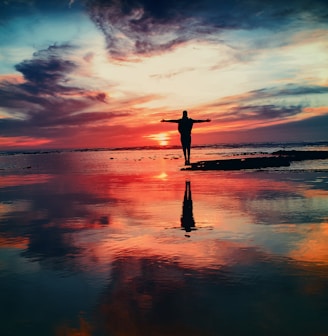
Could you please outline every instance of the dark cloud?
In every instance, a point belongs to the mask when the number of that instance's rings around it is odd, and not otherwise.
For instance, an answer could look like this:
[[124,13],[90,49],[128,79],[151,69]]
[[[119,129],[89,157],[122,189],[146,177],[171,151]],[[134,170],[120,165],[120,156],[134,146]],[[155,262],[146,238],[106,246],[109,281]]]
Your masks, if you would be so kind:
[[284,27],[292,24],[297,25],[319,23],[325,23],[328,15],[328,4],[323,0],[314,0],[270,1],[256,0],[252,1],[242,0],[220,1],[208,0],[201,1],[195,0],[184,0],[170,1],[160,0],[156,1],[148,0],[88,0],[87,7],[90,15],[95,24],[103,33],[106,39],[108,50],[113,57],[122,59],[131,54],[151,54],[167,50],[187,41],[199,38],[208,39],[219,38],[212,33],[219,33],[224,30],[239,29],[252,29],[261,27],[280,30]]
[[[233,129],[229,128],[225,130],[223,127],[220,131],[215,131],[210,134],[207,132],[204,142],[210,136],[216,143],[239,143],[246,142],[244,143],[261,142],[296,142],[305,141],[315,142],[326,141],[327,137],[328,109],[325,115],[317,116],[301,120],[288,121],[288,118],[282,123],[277,123],[269,126],[265,126],[265,123],[261,123],[261,120],[254,120],[254,123],[247,126],[243,129],[239,126],[238,129]],[[219,119],[218,121],[221,125],[224,124],[224,120]],[[198,139],[202,139],[202,134],[198,134]]]
[[15,69],[23,74],[25,80],[42,88],[54,85],[57,85],[65,80],[66,74],[71,72],[77,67],[72,61],[66,60],[61,59],[58,54],[64,50],[62,49],[70,49],[71,47],[67,45],[58,46],[54,45],[48,48],[48,49],[37,52],[33,54],[33,59],[24,61],[16,65]]
[[244,106],[239,106],[230,108],[223,114],[217,119],[221,122],[231,122],[240,120],[245,121],[255,121],[253,122],[282,120],[296,115],[301,113],[303,109],[302,106],[288,106],[266,105],[248,105]]
[[328,86],[310,85],[304,85],[288,84],[281,87],[267,88],[256,90],[250,92],[250,97],[255,98],[261,98],[276,97],[305,95],[318,94],[328,94]]
[[266,88],[255,90],[239,95],[226,97],[208,105],[206,107],[212,108],[215,107],[228,107],[231,105],[235,105],[238,103],[239,106],[245,106],[246,110],[250,106],[255,106],[254,102],[257,102],[257,105],[260,106],[258,102],[262,100],[264,101],[273,98],[280,98],[282,99],[302,96],[304,98],[308,95],[323,95],[328,94],[328,86],[312,85],[306,85],[288,84],[283,86]]
[[[200,107],[201,110],[214,110],[211,117],[221,123],[248,122],[247,128],[252,127],[252,124],[257,125],[261,123],[266,124],[269,122],[276,122],[283,121],[286,126],[279,126],[283,130],[287,130],[290,125],[291,129],[290,134],[294,127],[296,131],[302,129],[302,134],[306,134],[305,130],[306,124],[315,119],[306,118],[304,122],[296,121],[294,125],[291,120],[295,120],[294,116],[302,115],[306,117],[306,113],[304,109],[308,107],[307,99],[307,95],[311,96],[316,95],[327,95],[328,91],[328,87],[316,85],[303,85],[289,84],[278,87],[266,88],[252,91],[239,95],[227,97],[208,105]],[[318,124],[314,125],[307,130],[309,135],[316,127],[320,127],[324,129],[324,124]],[[264,131],[257,129],[256,132],[260,135],[265,137]],[[273,126],[277,128],[267,127],[268,130],[278,129],[278,126]],[[296,104],[288,103],[288,101],[295,101],[299,101]],[[218,109],[222,112],[219,114],[217,113]],[[267,103],[274,101],[276,103]],[[325,116],[322,120],[326,120]],[[274,132],[270,132],[271,136]],[[313,131],[317,133],[320,131]]]
[[188,41],[200,38],[212,40],[219,39],[218,33],[226,30],[264,28],[275,29],[280,31],[286,27],[318,24],[326,24],[328,17],[328,5],[326,0],[292,0],[288,1],[278,0],[232,0],[228,1],[224,0],[123,0],[51,0],[47,1],[37,0],[7,0],[0,2],[0,22],[16,16],[23,16],[35,14],[41,15],[50,13],[64,15],[73,11],[87,10],[92,20],[105,36],[108,51],[113,58],[124,59],[128,56],[148,55],[168,50]]
[[21,83],[1,82],[0,87],[0,106],[8,109],[13,117],[0,119],[0,131],[2,136],[9,136],[58,137],[69,132],[72,127],[87,127],[109,120],[122,114],[105,111],[98,111],[93,108],[96,102],[107,103],[107,97],[105,93],[99,92],[91,92],[78,87],[70,86],[69,76],[78,68],[77,64],[65,58],[65,54],[71,47],[67,45],[58,46],[54,45],[33,54],[33,58],[22,62],[16,65],[16,70],[22,73],[25,81]]
[[242,106],[237,108],[237,112],[240,117],[244,120],[248,119],[263,120],[268,120],[283,119],[292,116],[296,115],[302,112],[302,106],[287,106],[265,105],[258,106]]
[[232,137],[235,136],[242,141],[263,141],[264,138],[267,141],[282,141],[280,142],[289,141],[322,141],[327,139],[327,129],[326,125],[328,124],[328,108],[327,113],[323,115],[296,121],[287,122],[282,124],[256,128],[256,132],[253,130],[238,131],[231,135]]
[[[97,26],[103,33],[106,39],[107,48],[113,57],[118,58],[123,58],[129,54],[151,54],[163,50],[167,50],[188,40],[188,36],[192,31],[189,26],[190,33],[186,32],[185,18],[179,13],[178,9],[183,7],[181,2],[176,3],[171,1],[166,2],[162,1],[153,2],[149,1],[140,2],[131,0],[122,2],[118,1],[90,1],[88,6],[91,17]],[[174,28],[170,27],[172,23],[177,20],[181,22]]]
[[107,100],[107,95],[104,93],[100,93],[96,95],[94,99],[95,99],[100,102],[107,103],[106,98]]

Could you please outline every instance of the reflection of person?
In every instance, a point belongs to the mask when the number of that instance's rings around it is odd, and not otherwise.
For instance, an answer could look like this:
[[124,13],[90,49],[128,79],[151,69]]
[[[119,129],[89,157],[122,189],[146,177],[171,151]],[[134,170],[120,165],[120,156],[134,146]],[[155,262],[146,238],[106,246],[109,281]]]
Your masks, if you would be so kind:
[[185,188],[184,198],[183,203],[181,221],[181,225],[185,230],[186,232],[190,232],[195,229],[195,222],[193,216],[193,205],[191,191],[190,181],[186,181]]
[[178,123],[178,130],[180,134],[180,138],[183,150],[185,160],[185,164],[188,165],[190,164],[190,157],[191,137],[191,133],[194,122],[195,123],[210,122],[210,119],[202,120],[195,120],[191,118],[188,117],[188,115],[187,111],[183,111],[183,115],[181,119],[169,120],[162,119],[161,122],[167,122]]

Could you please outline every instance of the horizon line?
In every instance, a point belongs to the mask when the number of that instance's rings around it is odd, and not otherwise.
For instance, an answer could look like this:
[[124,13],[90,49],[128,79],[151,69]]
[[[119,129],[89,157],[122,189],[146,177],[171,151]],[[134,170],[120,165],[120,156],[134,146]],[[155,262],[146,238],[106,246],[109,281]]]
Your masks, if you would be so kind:
[[[175,149],[179,149],[182,147],[178,145],[162,146],[155,146],[135,146],[113,147],[95,147],[65,148],[55,148],[33,149],[16,149],[0,150],[0,155],[7,154],[45,154],[49,153],[62,152],[76,152],[99,151],[103,151],[138,150],[156,150]],[[223,147],[231,148],[251,146],[253,147],[258,146],[263,146],[265,147],[275,145],[285,146],[298,145],[328,145],[328,140],[321,140],[319,141],[291,141],[281,142],[277,141],[259,142],[251,142],[229,143],[222,143],[199,145],[194,145],[192,148],[196,149],[209,147],[216,148],[225,148]]]

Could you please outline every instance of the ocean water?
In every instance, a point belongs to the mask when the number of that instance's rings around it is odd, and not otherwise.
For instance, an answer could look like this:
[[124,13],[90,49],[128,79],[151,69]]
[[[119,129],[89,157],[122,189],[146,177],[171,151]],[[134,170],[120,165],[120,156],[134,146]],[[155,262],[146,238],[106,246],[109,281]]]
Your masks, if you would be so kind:
[[[290,167],[241,171],[181,171],[183,160],[180,149],[137,148],[133,149],[16,152],[0,154],[0,335],[66,336],[107,335],[155,336],[162,335],[328,335],[328,160],[294,162]],[[280,149],[327,150],[328,143],[296,144],[247,144],[231,146],[205,146],[192,149],[192,161],[225,158],[266,155]]]

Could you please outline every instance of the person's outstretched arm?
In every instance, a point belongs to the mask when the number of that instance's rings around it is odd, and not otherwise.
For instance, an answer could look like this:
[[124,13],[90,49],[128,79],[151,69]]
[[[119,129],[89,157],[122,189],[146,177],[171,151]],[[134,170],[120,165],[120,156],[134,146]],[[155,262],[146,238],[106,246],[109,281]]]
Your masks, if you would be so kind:
[[174,120],[168,120],[162,119],[161,122],[165,122],[178,123],[180,122],[180,119]]
[[212,121],[210,119],[200,120],[194,120],[193,118],[193,122],[196,123],[208,122]]

